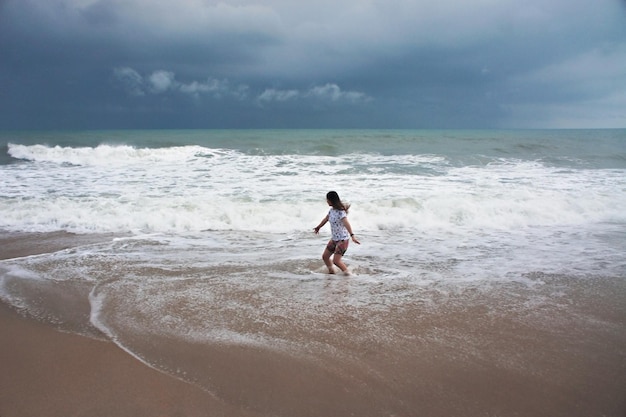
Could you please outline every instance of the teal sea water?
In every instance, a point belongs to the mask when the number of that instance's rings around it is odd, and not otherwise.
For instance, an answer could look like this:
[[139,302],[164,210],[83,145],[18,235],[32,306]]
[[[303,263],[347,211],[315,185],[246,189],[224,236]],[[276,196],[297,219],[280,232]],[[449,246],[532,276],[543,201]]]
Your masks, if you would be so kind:
[[[178,340],[196,344],[222,343],[326,356],[329,346],[315,337],[335,314],[379,314],[413,305],[436,308],[438,300],[467,291],[526,291],[505,308],[526,313],[544,308],[559,309],[574,305],[580,286],[593,286],[595,282],[624,282],[626,271],[626,130],[470,131],[318,130],[6,132],[0,133],[0,230],[12,232],[115,234],[107,241],[62,251],[0,262],[0,298],[33,316],[73,332],[105,336],[150,365],[211,389],[211,383],[164,351],[155,351],[155,340]],[[344,259],[355,275],[329,282],[320,257],[330,233],[326,228],[317,236],[312,230],[327,212],[325,193],[333,189],[351,205],[349,219],[362,244],[351,245]],[[373,328],[362,330],[373,338],[393,337],[391,327],[382,332]],[[297,338],[283,331],[286,319],[301,331]]]
[[154,149],[187,146],[199,146],[211,149],[232,149],[244,154],[273,155],[287,155],[292,154],[326,156],[336,156],[354,153],[361,154],[402,155],[439,155],[454,160],[459,163],[476,164],[475,157],[492,158],[514,158],[550,162],[567,161],[571,163],[578,161],[592,168],[625,168],[625,153],[626,129],[607,129],[603,130],[369,130],[131,130],[109,131],[69,131],[0,132],[1,160],[2,165],[16,161],[8,151],[8,145],[42,145],[65,148],[68,153],[74,148],[96,148],[103,145],[119,146],[126,145],[136,148]]

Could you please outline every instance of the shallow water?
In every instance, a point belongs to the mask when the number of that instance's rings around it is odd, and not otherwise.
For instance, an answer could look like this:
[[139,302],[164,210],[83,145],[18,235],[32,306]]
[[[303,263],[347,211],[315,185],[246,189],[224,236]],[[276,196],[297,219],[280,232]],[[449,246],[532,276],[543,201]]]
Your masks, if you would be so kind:
[[[260,410],[271,412],[277,407],[259,398],[258,380],[243,368],[230,370],[237,384],[218,376],[224,365],[212,358],[228,354],[234,361],[248,361],[261,351],[264,358],[306,369],[321,385],[354,387],[354,399],[374,398],[381,414],[409,414],[401,405],[410,395],[393,378],[426,365],[411,358],[423,356],[475,368],[487,362],[497,369],[550,379],[541,366],[564,378],[570,375],[555,362],[561,349],[570,349],[571,362],[598,344],[607,343],[606,356],[622,362],[626,317],[623,301],[626,291],[626,163],[623,131],[498,132],[296,131],[203,132],[131,132],[16,135],[7,147],[8,162],[0,167],[0,227],[8,232],[53,234],[61,232],[103,235],[89,242],[68,234],[42,253],[0,261],[0,297],[26,314],[64,330],[111,340],[152,367],[199,385],[225,399],[236,392]],[[312,230],[328,209],[323,196],[332,188],[351,204],[350,221],[362,244],[350,246],[345,258],[353,276],[327,275],[320,257],[329,233],[325,228],[318,237]],[[550,346],[543,358],[518,350],[518,346]],[[295,399],[312,400],[306,391],[291,387]]]

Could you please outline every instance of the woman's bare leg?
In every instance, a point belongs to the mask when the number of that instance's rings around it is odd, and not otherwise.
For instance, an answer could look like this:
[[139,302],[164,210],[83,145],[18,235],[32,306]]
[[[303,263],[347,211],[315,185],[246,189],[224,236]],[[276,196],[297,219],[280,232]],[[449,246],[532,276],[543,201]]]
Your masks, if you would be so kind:
[[343,263],[341,254],[335,254],[333,258],[333,262],[336,266],[340,268],[342,272],[346,275],[350,275],[350,273],[348,270],[347,266]]
[[330,258],[333,254],[327,249],[325,249],[323,253],[322,258],[329,271],[330,274],[334,274],[335,272],[333,267],[333,263],[331,262]]

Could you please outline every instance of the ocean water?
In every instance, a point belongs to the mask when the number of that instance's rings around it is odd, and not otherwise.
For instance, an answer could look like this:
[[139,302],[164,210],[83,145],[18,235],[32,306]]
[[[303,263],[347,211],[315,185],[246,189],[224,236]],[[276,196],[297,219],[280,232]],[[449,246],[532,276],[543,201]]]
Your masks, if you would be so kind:
[[[0,230],[15,232],[98,234],[111,237],[71,249],[0,262],[0,294],[3,300],[36,318],[72,332],[111,339],[132,354],[152,366],[215,391],[215,382],[168,350],[172,340],[195,345],[238,345],[324,358],[340,356],[338,342],[329,342],[328,331],[341,341],[341,325],[331,331],[325,325],[339,313],[360,323],[362,333],[376,340],[398,340],[399,330],[384,324],[385,314],[408,306],[438,309],[454,294],[486,293],[519,294],[495,309],[515,309],[525,316],[548,306],[559,311],[573,304],[582,289],[600,282],[623,283],[626,276],[626,130],[474,131],[302,130],[198,131],[1,132],[0,136]],[[316,236],[312,230],[327,213],[325,193],[334,189],[351,207],[348,217],[362,245],[351,244],[344,258],[354,275],[328,277],[320,257],[330,233],[327,226]]]

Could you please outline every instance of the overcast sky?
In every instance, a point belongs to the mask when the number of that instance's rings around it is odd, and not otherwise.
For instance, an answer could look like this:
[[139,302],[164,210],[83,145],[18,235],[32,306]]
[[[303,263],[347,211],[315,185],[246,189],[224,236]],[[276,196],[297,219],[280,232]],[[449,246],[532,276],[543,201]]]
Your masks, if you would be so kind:
[[626,0],[123,0],[0,0],[0,129],[206,128],[626,128]]

